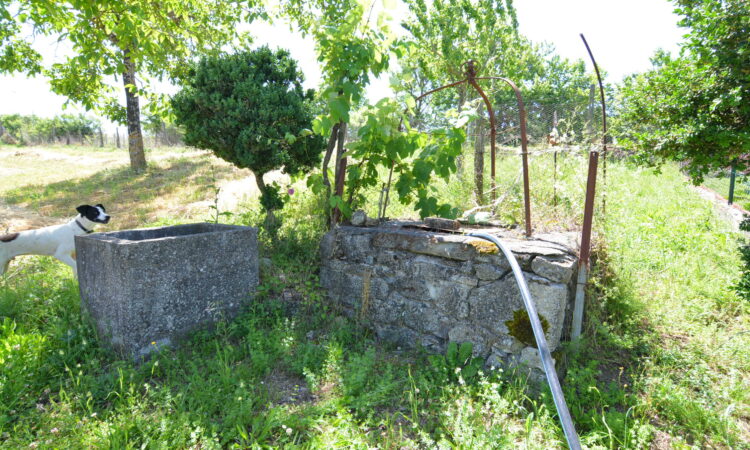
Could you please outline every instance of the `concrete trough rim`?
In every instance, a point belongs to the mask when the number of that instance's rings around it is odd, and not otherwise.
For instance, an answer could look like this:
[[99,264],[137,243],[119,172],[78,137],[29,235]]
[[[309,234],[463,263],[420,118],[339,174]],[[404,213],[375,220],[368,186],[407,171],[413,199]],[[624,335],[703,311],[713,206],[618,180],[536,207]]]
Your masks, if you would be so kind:
[[[146,243],[187,239],[199,235],[209,236],[212,234],[239,232],[252,227],[238,225],[220,224],[205,222],[194,223],[143,228],[96,233],[76,236],[75,239],[89,239],[97,241],[104,241],[115,244],[124,245],[139,243]],[[126,234],[155,232],[159,230],[172,229],[170,230],[190,228],[204,226],[212,228],[210,229],[189,233],[143,239],[128,239],[116,236]]]

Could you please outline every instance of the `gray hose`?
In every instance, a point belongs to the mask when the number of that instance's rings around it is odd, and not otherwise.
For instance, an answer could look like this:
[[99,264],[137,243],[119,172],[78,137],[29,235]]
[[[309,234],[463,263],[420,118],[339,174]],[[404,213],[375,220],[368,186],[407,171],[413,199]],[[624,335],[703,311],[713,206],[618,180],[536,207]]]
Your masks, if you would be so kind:
[[467,233],[468,236],[482,238],[495,244],[503,253],[510,264],[517,283],[530,320],[540,357],[542,361],[545,373],[569,448],[573,450],[581,450],[581,445],[566,403],[557,375],[545,336],[534,304],[531,297],[526,281],[515,257],[510,250],[495,237],[485,233]]

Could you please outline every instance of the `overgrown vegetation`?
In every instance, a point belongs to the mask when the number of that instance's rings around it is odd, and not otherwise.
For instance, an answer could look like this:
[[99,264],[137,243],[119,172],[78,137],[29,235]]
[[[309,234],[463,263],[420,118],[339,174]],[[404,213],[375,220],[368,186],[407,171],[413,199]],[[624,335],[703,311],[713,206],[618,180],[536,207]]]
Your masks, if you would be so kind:
[[[117,359],[99,346],[90,325],[80,317],[77,288],[68,269],[50,258],[24,258],[0,284],[0,439],[4,446],[109,447],[199,447],[206,448],[262,446],[328,448],[337,446],[505,448],[524,446],[540,448],[562,447],[564,442],[550,397],[543,390],[539,397],[527,390],[524,375],[507,370],[481,370],[460,345],[443,355],[430,355],[393,348],[376,340],[363,324],[344,318],[327,304],[317,281],[317,245],[326,221],[319,213],[324,198],[300,189],[280,211],[279,240],[261,233],[263,255],[273,261],[263,272],[259,298],[237,320],[221,323],[214,332],[200,332],[180,350],[167,350],[140,367]],[[595,266],[594,297],[588,304],[585,340],[555,356],[568,367],[563,389],[584,445],[611,448],[645,448],[649,445],[743,447],[748,440],[747,421],[750,336],[745,333],[750,323],[747,303],[737,298],[732,288],[740,272],[735,240],[704,202],[693,195],[677,169],[668,165],[660,176],[621,164],[613,164],[608,181],[608,216],[597,218],[601,241]],[[255,203],[227,218],[232,223],[256,225],[264,220]],[[568,177],[581,176],[585,158],[566,159]],[[435,183],[441,198],[447,198],[456,185]],[[40,203],[55,197],[55,190],[41,191]],[[580,182],[571,182],[573,197],[582,197]],[[181,184],[180,177],[161,179],[164,185]],[[110,190],[113,185],[104,179],[98,189]],[[144,176],[123,171],[122,178]]]
[[644,73],[634,75],[623,83],[618,107],[622,122],[619,133],[625,144],[637,149],[642,163],[655,164],[665,160],[682,161],[693,179],[699,182],[712,171],[723,169],[734,163],[743,171],[748,167],[749,160],[744,156],[750,151],[750,105],[747,100],[750,87],[750,75],[747,70],[750,60],[750,4],[743,0],[673,0],[682,19],[680,25],[689,29],[678,57],[659,50],[652,59],[654,68]]

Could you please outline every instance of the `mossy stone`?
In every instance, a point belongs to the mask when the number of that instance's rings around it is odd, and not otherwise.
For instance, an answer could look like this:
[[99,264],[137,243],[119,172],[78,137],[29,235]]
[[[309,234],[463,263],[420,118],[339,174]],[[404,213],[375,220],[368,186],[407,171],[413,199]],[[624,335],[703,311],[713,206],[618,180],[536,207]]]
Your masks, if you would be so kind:
[[[513,312],[513,319],[506,321],[505,324],[509,330],[509,334],[524,344],[537,348],[537,346],[530,320],[526,311],[520,309]],[[539,317],[544,333],[547,333],[549,326],[548,322],[541,314]]]
[[499,253],[499,249],[494,243],[481,239],[475,239],[468,242],[479,254],[495,254]]

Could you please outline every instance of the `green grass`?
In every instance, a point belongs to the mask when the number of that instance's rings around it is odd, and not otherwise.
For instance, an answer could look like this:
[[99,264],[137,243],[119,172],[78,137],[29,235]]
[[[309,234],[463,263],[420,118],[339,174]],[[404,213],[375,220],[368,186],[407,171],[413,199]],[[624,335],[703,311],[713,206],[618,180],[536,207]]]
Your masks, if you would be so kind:
[[[709,446],[745,447],[750,438],[750,391],[748,387],[750,379],[750,316],[747,302],[738,298],[732,288],[738,279],[740,263],[736,238],[728,224],[719,221],[709,203],[692,194],[686,181],[676,168],[669,166],[659,175],[623,167],[614,167],[608,215],[604,229],[611,273],[603,290],[605,302],[612,298],[634,312],[631,316],[635,322],[614,336],[627,338],[645,351],[637,361],[635,382],[638,393],[637,407],[660,431],[670,433],[679,441]],[[618,330],[618,314],[596,327]]]
[[[277,240],[261,232],[262,252],[274,262],[262,275],[259,299],[234,321],[222,323],[212,332],[200,332],[178,350],[166,350],[140,367],[118,359],[99,346],[89,323],[81,318],[77,287],[67,267],[49,258],[25,258],[0,283],[0,446],[11,448],[45,447],[64,448],[264,448],[562,448],[565,444],[549,394],[533,395],[522,376],[508,371],[493,371],[466,379],[456,376],[449,359],[398,349],[376,341],[364,325],[343,317],[326,302],[317,280],[317,249],[322,227],[321,200],[299,189],[279,216],[283,224]],[[611,162],[607,182],[607,214],[598,211],[595,227],[599,241],[583,342],[556,355],[569,366],[563,389],[584,445],[594,448],[648,448],[652,442],[677,448],[703,447],[750,448],[750,310],[731,290],[740,272],[736,236],[714,216],[711,205],[695,196],[676,167],[666,166],[661,175]],[[550,156],[532,160],[532,173],[542,174],[533,186],[538,227],[576,226],[582,206],[584,159],[571,155],[561,160],[557,202],[552,196]],[[155,171],[139,176],[125,172],[99,172],[79,186],[97,186],[108,195],[126,185],[131,192],[154,188]],[[437,185],[441,195],[469,205],[465,178]],[[263,219],[255,204],[228,217],[229,222],[256,225]],[[76,180],[42,191],[38,205],[72,193]],[[508,220],[520,220],[519,194],[514,191],[502,208]],[[510,158],[499,163],[510,187],[521,163]],[[150,224],[177,223],[175,216],[143,218]],[[168,193],[181,178],[165,175],[160,181]],[[16,189],[13,194],[26,199],[30,190]],[[200,159],[190,173],[201,173]],[[183,194],[169,194],[179,203]],[[195,186],[207,182],[194,177]]]

